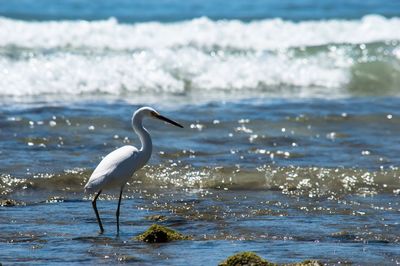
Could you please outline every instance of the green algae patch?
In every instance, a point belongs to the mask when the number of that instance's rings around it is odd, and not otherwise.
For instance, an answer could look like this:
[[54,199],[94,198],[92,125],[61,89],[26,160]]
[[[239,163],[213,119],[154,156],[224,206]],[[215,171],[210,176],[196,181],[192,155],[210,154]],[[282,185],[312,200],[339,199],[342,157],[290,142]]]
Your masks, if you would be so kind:
[[284,264],[281,266],[322,266],[323,264],[318,261],[314,260],[305,260],[305,261],[297,263]]
[[253,252],[241,252],[231,256],[226,260],[219,264],[219,266],[277,266],[277,264],[271,263],[264,259],[259,256]]
[[179,240],[190,240],[191,238],[190,236],[186,236],[174,230],[160,225],[154,224],[153,224],[142,234],[136,237],[136,239],[144,242],[151,243],[164,243]]
[[249,252],[248,251],[244,252],[241,252],[233,255],[229,257],[224,261],[219,264],[218,266],[280,266],[278,265],[285,266],[321,266],[323,265],[319,262],[314,260],[306,260],[302,262],[297,263],[283,264],[277,264],[270,262],[259,256],[253,252]]

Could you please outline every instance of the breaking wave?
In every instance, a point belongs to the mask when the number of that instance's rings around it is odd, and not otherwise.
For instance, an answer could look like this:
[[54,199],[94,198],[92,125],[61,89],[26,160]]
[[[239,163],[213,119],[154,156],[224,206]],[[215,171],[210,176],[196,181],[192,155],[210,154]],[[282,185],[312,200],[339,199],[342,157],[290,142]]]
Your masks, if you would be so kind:
[[292,47],[315,46],[338,43],[358,44],[389,40],[400,40],[400,34],[398,30],[400,23],[400,18],[386,18],[376,15],[368,15],[359,20],[331,20],[294,22],[277,19],[270,19],[246,23],[236,20],[229,20],[213,21],[207,18],[195,19],[183,22],[169,23],[150,22],[133,24],[122,24],[114,19],[90,22],[85,21],[26,22],[4,18],[0,18],[0,43],[1,47],[8,46],[49,49],[60,48],[96,48],[116,50],[155,49],[182,47],[191,46],[208,48],[217,47],[225,49],[250,50],[273,50]]
[[19,97],[49,95],[129,95],[138,92],[145,94],[191,94],[207,97],[216,93],[235,94],[252,93],[273,97],[317,97],[332,98],[371,95],[383,96],[400,94],[400,31],[400,19],[370,15],[358,20],[335,20],[294,22],[273,19],[250,22],[231,20],[214,21],[205,18],[173,23],[150,22],[133,24],[122,24],[114,19],[103,21],[75,21],[29,22],[0,18],[0,96]]

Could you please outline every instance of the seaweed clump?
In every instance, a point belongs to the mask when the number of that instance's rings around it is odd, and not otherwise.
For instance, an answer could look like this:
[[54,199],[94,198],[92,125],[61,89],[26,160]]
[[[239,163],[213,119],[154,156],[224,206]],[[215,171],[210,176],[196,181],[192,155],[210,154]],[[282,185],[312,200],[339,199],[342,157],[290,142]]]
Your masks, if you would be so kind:
[[305,261],[297,263],[284,264],[283,266],[322,266],[323,264],[316,260],[305,260]]
[[[224,261],[219,264],[218,266],[278,266],[279,264],[272,263],[262,258],[253,252],[249,252],[247,251],[245,252],[241,252],[233,255],[229,257]],[[297,263],[284,264],[281,266],[321,266],[323,265],[319,262],[314,260],[305,260],[305,261]]]
[[144,242],[151,243],[162,243],[169,242],[177,240],[187,240],[192,239],[188,236],[186,236],[174,230],[160,225],[154,224],[153,223],[146,231],[140,235],[136,237],[136,239]]
[[253,252],[249,252],[247,251],[245,252],[241,252],[233,255],[227,258],[228,259],[219,264],[219,266],[276,266],[276,264],[268,262],[268,261],[262,258]]

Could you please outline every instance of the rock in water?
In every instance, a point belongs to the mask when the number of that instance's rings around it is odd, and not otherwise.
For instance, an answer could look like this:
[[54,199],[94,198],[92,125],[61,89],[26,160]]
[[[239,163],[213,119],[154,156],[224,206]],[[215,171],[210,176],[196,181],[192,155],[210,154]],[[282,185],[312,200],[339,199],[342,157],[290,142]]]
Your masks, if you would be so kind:
[[275,266],[278,264],[271,263],[264,259],[259,256],[253,252],[241,252],[231,256],[226,260],[219,264],[219,266]]
[[[278,266],[279,264],[272,263],[262,258],[253,252],[247,252],[249,251],[245,252],[241,252],[233,255],[229,257],[224,261],[219,264],[218,266]],[[301,262],[297,263],[281,264],[281,266],[321,266],[323,265],[319,262],[314,260],[308,260]]]
[[15,201],[10,199],[3,199],[5,200],[0,200],[0,206],[3,207],[12,207],[17,205],[19,204]]
[[146,219],[154,221],[166,221],[167,219],[167,217],[163,215],[153,215],[145,217]]
[[284,264],[281,266],[322,266],[323,264],[316,260],[305,260],[305,261],[297,263]]
[[174,230],[160,225],[154,224],[153,224],[142,234],[136,237],[136,239],[142,241],[150,243],[163,243],[172,241],[177,240],[189,240],[190,238],[189,236],[185,236],[178,232]]

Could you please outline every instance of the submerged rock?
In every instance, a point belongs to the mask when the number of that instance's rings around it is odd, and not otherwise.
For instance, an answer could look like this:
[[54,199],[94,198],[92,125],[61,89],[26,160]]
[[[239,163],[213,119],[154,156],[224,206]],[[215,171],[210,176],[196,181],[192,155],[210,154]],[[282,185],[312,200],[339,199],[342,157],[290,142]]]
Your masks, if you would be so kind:
[[1,199],[0,202],[0,206],[3,207],[12,207],[17,205],[19,204],[15,201],[10,199]]
[[136,263],[142,261],[138,258],[133,256],[125,255],[123,255],[118,257],[118,262],[129,263]]
[[283,266],[322,266],[323,264],[318,261],[314,260],[305,260],[305,261],[297,263],[284,264]]
[[[229,257],[224,261],[219,264],[219,266],[277,266],[280,264],[276,264],[268,261],[262,258],[253,252],[240,252]],[[323,265],[319,262],[314,260],[305,260],[305,261],[297,263],[284,264],[281,266],[321,266]]]
[[253,252],[241,252],[231,256],[226,260],[219,264],[219,266],[275,266],[278,264],[271,263],[264,259],[259,256]]
[[341,240],[348,241],[352,241],[356,239],[357,238],[356,235],[353,234],[347,231],[340,231],[331,234],[331,237]]
[[142,234],[136,237],[136,239],[142,241],[150,243],[163,243],[178,240],[187,240],[192,239],[188,236],[186,236],[172,229],[162,226],[161,225],[153,224]]
[[146,216],[145,218],[149,220],[156,221],[166,221],[167,219],[167,217],[163,215],[152,215],[150,216]]
[[56,203],[63,202],[66,200],[62,197],[56,196],[52,196],[48,198],[45,202],[46,203]]

